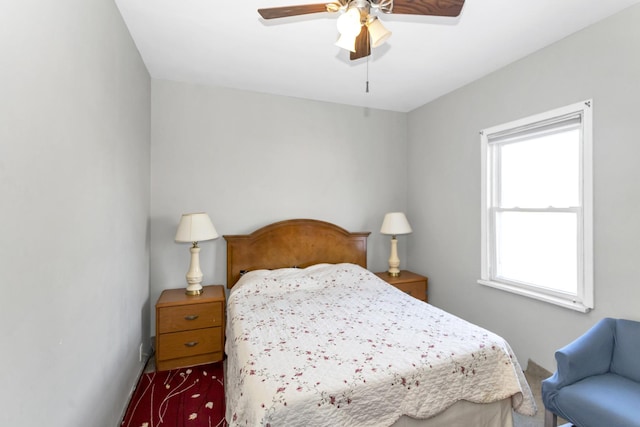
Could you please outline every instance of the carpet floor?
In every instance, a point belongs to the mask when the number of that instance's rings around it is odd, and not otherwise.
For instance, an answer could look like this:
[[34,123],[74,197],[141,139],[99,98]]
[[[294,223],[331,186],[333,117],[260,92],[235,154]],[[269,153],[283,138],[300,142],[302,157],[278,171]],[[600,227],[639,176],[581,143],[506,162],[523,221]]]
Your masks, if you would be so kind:
[[218,363],[160,372],[145,370],[138,383],[131,399],[121,426],[128,427],[221,427],[226,426],[224,419],[225,407],[224,408],[223,363]]

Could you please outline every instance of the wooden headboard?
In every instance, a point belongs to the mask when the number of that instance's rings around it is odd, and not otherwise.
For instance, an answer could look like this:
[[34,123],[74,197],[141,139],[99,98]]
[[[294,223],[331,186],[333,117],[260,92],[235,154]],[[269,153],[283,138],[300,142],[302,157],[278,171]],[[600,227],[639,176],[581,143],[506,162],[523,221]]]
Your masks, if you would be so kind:
[[243,272],[261,269],[272,269],[294,267],[302,268],[319,263],[339,263],[348,262],[367,268],[367,237],[371,232],[359,232],[351,233],[340,227],[327,222],[309,219],[293,219],[274,223],[261,228],[247,235],[227,235],[223,236],[227,242],[227,287],[231,288],[239,279]]

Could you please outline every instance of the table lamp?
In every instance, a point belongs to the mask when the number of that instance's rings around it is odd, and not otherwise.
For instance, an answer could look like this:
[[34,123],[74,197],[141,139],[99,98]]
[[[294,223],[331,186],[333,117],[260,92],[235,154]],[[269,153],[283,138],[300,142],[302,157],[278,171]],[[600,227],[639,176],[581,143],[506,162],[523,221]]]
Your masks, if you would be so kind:
[[200,268],[199,257],[200,248],[198,246],[198,242],[210,240],[219,237],[208,215],[203,212],[197,213],[188,213],[182,215],[175,238],[175,242],[184,242],[193,243],[190,249],[191,255],[190,267],[186,275],[188,285],[186,291],[186,295],[200,295],[203,291],[202,284],[203,274]]
[[397,251],[397,235],[412,233],[411,227],[404,213],[400,212],[392,212],[385,215],[380,232],[386,235],[392,235],[391,244],[391,252],[389,260],[389,267],[388,274],[393,277],[399,276],[400,272],[399,268],[400,262]]

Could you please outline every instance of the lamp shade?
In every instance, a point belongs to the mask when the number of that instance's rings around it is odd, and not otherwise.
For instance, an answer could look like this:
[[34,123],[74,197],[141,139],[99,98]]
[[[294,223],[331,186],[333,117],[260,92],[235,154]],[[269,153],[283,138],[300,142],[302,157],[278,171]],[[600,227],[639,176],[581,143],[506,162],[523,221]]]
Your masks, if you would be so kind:
[[410,234],[412,231],[411,227],[404,213],[402,212],[392,212],[385,215],[382,226],[380,232],[383,234],[392,235]]
[[175,242],[196,242],[210,240],[219,237],[208,215],[203,212],[198,213],[188,213],[182,215],[175,238]]

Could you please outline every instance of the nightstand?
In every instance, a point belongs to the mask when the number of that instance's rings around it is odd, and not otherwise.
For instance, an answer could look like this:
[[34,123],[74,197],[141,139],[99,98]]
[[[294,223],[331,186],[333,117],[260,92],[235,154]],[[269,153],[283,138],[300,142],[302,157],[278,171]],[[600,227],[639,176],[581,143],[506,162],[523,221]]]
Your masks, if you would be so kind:
[[164,290],[156,304],[156,369],[160,371],[214,362],[222,360],[224,353],[225,295],[223,286],[219,285],[204,286],[202,295],[185,295],[185,288]]
[[396,277],[392,277],[386,272],[375,273],[378,277],[390,284],[414,297],[428,303],[427,293],[428,285],[428,278],[406,270],[401,270],[400,275]]

